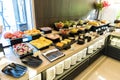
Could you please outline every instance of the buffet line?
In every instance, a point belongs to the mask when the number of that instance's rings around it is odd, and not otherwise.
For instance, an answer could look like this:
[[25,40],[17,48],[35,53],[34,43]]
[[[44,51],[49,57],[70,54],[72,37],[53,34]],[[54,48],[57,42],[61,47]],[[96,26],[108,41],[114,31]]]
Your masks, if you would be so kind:
[[[7,75],[11,76],[9,78],[13,77],[12,79],[14,78],[20,80],[18,79],[22,79],[22,77],[26,76],[27,78],[32,80],[32,78],[41,73],[41,72],[46,70],[47,73],[46,78],[47,76],[47,80],[53,80],[55,77],[55,75],[58,75],[63,73],[64,69],[69,69],[71,65],[75,65],[77,61],[80,61],[88,55],[94,53],[92,52],[100,48],[104,45],[105,39],[108,34],[109,30],[109,24],[108,22],[104,20],[98,21],[83,21],[81,20],[77,22],[73,21],[57,22],[56,22],[53,27],[47,27],[35,28],[31,30],[23,31],[25,32],[20,31],[12,32],[7,32],[4,34],[4,38],[8,40],[9,40],[10,44],[7,46],[1,49],[1,52],[3,52],[5,56],[4,58],[6,58],[10,61],[12,61],[10,63],[1,68],[1,72],[3,75],[6,74],[4,77]],[[13,55],[12,59],[9,55]],[[29,70],[33,70],[33,74],[32,76],[32,71],[30,72],[31,71]],[[2,62],[2,57],[1,60]]]

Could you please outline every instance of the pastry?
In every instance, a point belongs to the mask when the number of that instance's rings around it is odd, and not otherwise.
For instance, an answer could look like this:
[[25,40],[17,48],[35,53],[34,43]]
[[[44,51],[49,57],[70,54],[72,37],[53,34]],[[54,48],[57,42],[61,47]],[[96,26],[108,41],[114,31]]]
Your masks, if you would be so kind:
[[34,35],[42,33],[40,31],[36,29],[31,29],[33,30],[28,30],[23,32],[27,35]]
[[68,41],[63,40],[62,42],[61,40],[61,43],[68,44]]
[[72,41],[69,39],[64,39],[64,41],[66,41],[70,43]]
[[59,47],[63,47],[64,45],[64,43],[59,42],[55,44],[57,45],[55,46]]
[[31,44],[39,49],[50,45],[51,43],[52,45],[52,41],[43,37],[41,37],[38,39],[30,41]]

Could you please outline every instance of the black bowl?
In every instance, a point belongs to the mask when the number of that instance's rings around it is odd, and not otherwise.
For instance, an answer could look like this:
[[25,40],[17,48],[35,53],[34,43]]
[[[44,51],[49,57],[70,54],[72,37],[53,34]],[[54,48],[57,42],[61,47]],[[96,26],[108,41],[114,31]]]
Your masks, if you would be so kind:
[[86,42],[82,39],[78,39],[77,44],[84,44]]

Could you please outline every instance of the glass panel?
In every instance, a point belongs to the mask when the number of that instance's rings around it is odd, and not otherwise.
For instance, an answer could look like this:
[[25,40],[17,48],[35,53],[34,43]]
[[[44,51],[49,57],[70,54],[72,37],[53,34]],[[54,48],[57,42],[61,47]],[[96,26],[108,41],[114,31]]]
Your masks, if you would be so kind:
[[[29,0],[0,0],[0,20],[0,25],[3,25],[4,29],[4,31],[13,31],[11,32],[19,30],[24,30],[25,28],[25,30],[29,29],[28,26],[29,24],[29,27],[32,27],[32,17],[31,8],[32,10],[31,2],[33,1]],[[2,4],[3,2],[3,5],[1,5]],[[29,22],[28,20],[29,18]]]

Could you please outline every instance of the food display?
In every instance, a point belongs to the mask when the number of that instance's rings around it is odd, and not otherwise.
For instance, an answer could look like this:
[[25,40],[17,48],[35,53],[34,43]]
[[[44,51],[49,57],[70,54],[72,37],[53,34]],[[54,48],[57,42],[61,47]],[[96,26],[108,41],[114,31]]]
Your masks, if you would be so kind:
[[55,45],[57,48],[62,50],[63,49],[69,49],[70,47],[70,45],[72,41],[69,39],[65,39],[61,41],[55,44]]
[[80,27],[78,28],[80,31],[84,31],[85,29],[85,27]]
[[85,29],[89,30],[92,26],[87,24],[82,27],[85,27]]
[[16,54],[17,54],[21,57],[23,57],[23,55],[33,54],[31,53],[33,53],[33,49],[29,47],[27,43],[21,43],[13,45],[13,48]]
[[59,33],[62,37],[62,39],[68,38],[69,36],[70,30],[68,29],[61,29],[60,28]]
[[42,31],[46,34],[47,33],[51,33],[52,32],[52,28],[48,27],[43,27],[39,29]]
[[77,28],[72,28],[71,30],[70,28],[70,33],[72,36],[78,34],[79,29]]
[[24,31],[24,34],[32,36],[33,35],[41,34],[40,30],[38,30],[34,28],[35,29]]
[[103,24],[107,24],[109,22],[106,20],[101,20],[99,21]]
[[30,45],[31,44],[37,48],[37,49],[41,49],[46,47],[52,44],[52,41],[43,37],[41,37],[35,40],[30,41]]
[[64,27],[64,23],[60,21],[61,22],[58,22],[54,23],[55,27],[59,29]]
[[79,20],[78,23],[78,25],[83,25],[85,21],[83,20]]
[[17,31],[12,33],[11,32],[7,32],[4,34],[4,38],[7,39],[11,39],[22,38],[24,34],[25,33],[21,31]]
[[71,26],[72,24],[72,22],[68,21],[64,21],[64,28],[67,28]]
[[86,24],[91,25],[97,27],[101,25],[101,22],[97,21],[90,21]]
[[102,32],[108,29],[108,25],[109,23],[105,20],[97,20],[99,21],[92,20],[94,21],[90,21],[86,24],[89,25],[91,25],[90,31],[92,31],[96,32],[96,31],[100,34],[102,35],[104,33]]
[[59,31],[61,35],[69,35],[70,31],[69,29],[60,29]]
[[51,34],[47,34],[46,37],[47,38],[53,41],[53,42],[57,42],[60,41],[60,35],[54,33],[54,35],[52,32]]
[[65,45],[63,44],[65,43],[60,42],[56,43],[57,48],[58,47],[62,47],[61,48]]
[[94,21],[90,21],[86,24],[94,26],[95,27],[96,27],[108,24],[108,21],[104,20],[92,20]]
[[77,41],[77,44],[84,44],[85,42],[84,34],[80,34],[82,35],[79,35],[79,37]]

